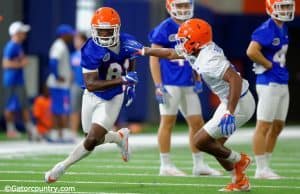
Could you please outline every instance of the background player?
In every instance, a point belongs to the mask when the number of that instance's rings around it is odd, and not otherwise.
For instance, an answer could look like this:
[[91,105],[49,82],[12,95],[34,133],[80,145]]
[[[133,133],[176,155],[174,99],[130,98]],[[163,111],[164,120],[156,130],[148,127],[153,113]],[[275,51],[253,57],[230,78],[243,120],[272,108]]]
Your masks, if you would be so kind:
[[70,53],[67,45],[73,42],[74,29],[69,25],[63,24],[57,27],[56,34],[57,38],[52,45],[50,49],[49,57],[50,59],[49,64],[51,73],[48,78],[47,83],[49,88],[52,105],[51,109],[53,116],[54,127],[59,133],[59,140],[64,141],[63,135],[63,131],[69,131],[70,100],[70,96],[71,76]]
[[182,24],[179,29],[177,35],[176,53],[174,49],[156,48],[144,48],[138,51],[141,55],[146,55],[169,58],[170,59],[180,58],[179,55],[184,57],[189,60],[192,66],[212,90],[219,98],[221,102],[216,111],[212,119],[207,122],[193,137],[193,142],[196,147],[214,156],[220,163],[232,176],[232,182],[219,191],[248,191],[250,187],[249,179],[244,172],[252,160],[248,155],[238,153],[225,147],[224,144],[229,137],[233,134],[237,127],[241,126],[249,120],[253,114],[255,109],[255,101],[250,91],[248,91],[249,84],[247,80],[243,79],[236,71],[234,67],[227,59],[224,54],[222,49],[215,44],[212,40],[212,30],[210,25],[203,20],[197,19],[190,19]]
[[288,87],[289,75],[286,65],[286,55],[288,48],[288,31],[287,26],[283,23],[294,20],[295,6],[295,0],[266,0],[266,8],[267,12],[271,17],[254,31],[252,35],[252,40],[247,50],[247,54],[254,63],[254,70],[257,75],[256,84],[256,88],[258,96],[257,115],[257,121],[256,128],[253,140],[253,150],[255,154],[256,164],[257,166],[255,174],[255,178],[270,179],[278,179],[281,177],[270,168],[269,163],[278,137],[284,127],[289,105],[289,91]]
[[10,25],[9,30],[9,35],[11,36],[11,40],[7,43],[4,49],[2,64],[3,70],[3,78],[5,109],[4,114],[6,122],[7,132],[7,137],[12,138],[19,137],[20,135],[16,129],[14,117],[14,113],[20,108],[21,108],[26,129],[32,139],[38,138],[35,126],[33,124],[30,117],[29,106],[24,80],[24,67],[29,63],[28,59],[24,53],[22,46],[22,43],[27,39],[27,34],[30,30],[30,26],[26,25],[19,21],[16,21]]
[[[120,32],[121,21],[119,15],[114,9],[107,7],[102,7],[96,11],[92,19],[91,25],[92,31],[92,36],[82,48],[82,60],[81,64],[83,68],[85,87],[82,103],[82,122],[83,130],[86,135],[86,137],[65,160],[54,166],[54,168],[45,174],[45,179],[48,183],[56,181],[64,172],[70,166],[91,153],[96,146],[105,143],[116,143],[121,149],[122,156],[124,161],[128,161],[129,157],[128,140],[129,130],[126,128],[121,129],[117,132],[110,131],[113,127],[121,108],[123,101],[123,85],[127,86],[126,92],[128,101],[132,101],[131,96],[127,95],[133,95],[133,91],[134,85],[138,82],[137,73],[133,71],[134,60],[133,59],[134,55],[126,48],[127,42],[135,42],[134,37]],[[126,70],[129,71],[126,76],[124,75]]]
[[80,126],[80,119],[81,103],[83,92],[82,88],[80,88],[84,85],[83,78],[82,69],[80,64],[81,62],[81,52],[80,50],[84,44],[87,39],[86,35],[83,33],[77,33],[74,37],[74,46],[76,50],[71,55],[71,64],[73,76],[72,75],[71,97],[71,112],[70,123],[70,127],[73,133],[74,138],[78,137],[77,136],[77,132]]
[[[192,143],[192,137],[203,124],[203,120],[201,116],[201,106],[199,98],[197,94],[202,91],[202,83],[200,80],[199,76],[193,77],[193,70],[186,60],[182,59],[168,60],[152,56],[150,59],[150,67],[152,76],[156,89],[155,93],[159,104],[160,116],[161,114],[160,125],[158,131],[158,141],[159,145],[161,166],[160,165],[160,175],[179,176],[185,175],[185,173],[178,169],[176,167],[172,162],[170,156],[171,132],[176,122],[177,115],[179,110],[185,118],[189,127],[189,131],[190,147],[192,151],[193,163],[193,175],[220,175],[220,172],[213,169],[204,163],[203,155]],[[149,39],[152,44],[151,48],[174,48],[176,43],[175,36],[179,27],[184,21],[193,17],[194,5],[193,0],[166,0],[166,7],[171,17],[168,18],[159,24],[149,35]]]

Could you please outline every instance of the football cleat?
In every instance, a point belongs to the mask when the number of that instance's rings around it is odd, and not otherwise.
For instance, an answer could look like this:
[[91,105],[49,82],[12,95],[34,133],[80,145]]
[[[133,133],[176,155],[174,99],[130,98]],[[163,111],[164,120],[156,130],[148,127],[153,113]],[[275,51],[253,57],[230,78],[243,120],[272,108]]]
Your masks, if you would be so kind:
[[170,166],[162,166],[160,167],[160,171],[159,176],[186,176],[187,174],[177,168],[173,165],[168,165]]
[[234,178],[236,183],[241,181],[244,177],[245,175],[245,171],[248,167],[250,164],[252,160],[251,157],[246,154],[242,153],[241,154],[241,160],[239,162],[235,163],[234,168]]
[[195,168],[194,166],[193,171],[193,175],[196,176],[206,175],[209,176],[221,176],[222,174],[221,172],[212,168],[206,164],[205,164],[199,168]]
[[228,185],[218,191],[227,192],[233,192],[250,191],[251,187],[250,186],[249,178],[246,176],[244,176],[242,180],[240,182],[236,183],[229,183]]
[[256,170],[254,178],[257,179],[261,179],[276,180],[281,179],[282,177],[276,173],[271,169],[270,168],[266,168],[260,171],[258,171]]
[[122,158],[124,162],[128,162],[130,158],[130,151],[128,139],[129,138],[130,130],[127,128],[123,128],[118,131],[118,132],[121,138],[121,139],[120,143],[117,144],[121,151]]
[[61,163],[56,164],[50,171],[49,171],[45,173],[45,182],[48,183],[53,183],[57,181],[59,177],[63,175],[65,171],[65,166]]

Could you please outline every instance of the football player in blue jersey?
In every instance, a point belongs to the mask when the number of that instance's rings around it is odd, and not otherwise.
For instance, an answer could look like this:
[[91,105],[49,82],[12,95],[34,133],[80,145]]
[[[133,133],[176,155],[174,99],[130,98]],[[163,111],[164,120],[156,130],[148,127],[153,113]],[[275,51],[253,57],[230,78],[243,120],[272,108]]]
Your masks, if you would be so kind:
[[[202,83],[197,75],[195,80],[193,76],[193,70],[187,61],[183,59],[169,60],[151,56],[150,59],[150,67],[152,76],[156,89],[156,97],[159,104],[159,109],[161,117],[160,124],[158,131],[158,139],[161,165],[159,174],[163,176],[181,176],[186,174],[179,169],[171,162],[170,152],[171,132],[176,122],[177,115],[179,109],[189,126],[189,131],[190,147],[192,152],[193,162],[193,175],[219,175],[221,173],[211,168],[204,162],[203,155],[191,142],[193,135],[202,127],[203,123],[200,101],[198,95],[202,90]],[[171,17],[167,18],[156,27],[149,35],[149,39],[152,44],[151,48],[174,48],[176,44],[175,36],[180,25],[185,21],[193,17],[194,4],[193,0],[166,0],[166,7]]]
[[27,98],[25,85],[24,81],[24,67],[29,63],[28,59],[24,53],[22,46],[22,44],[26,39],[27,33],[30,29],[30,25],[26,25],[19,21],[16,21],[10,25],[9,30],[9,35],[11,36],[11,40],[5,45],[3,52],[3,58],[2,62],[3,72],[3,78],[5,109],[4,114],[6,122],[7,130],[7,137],[12,138],[19,137],[20,135],[15,126],[14,119],[14,112],[18,111],[21,108],[23,115],[25,127],[31,138],[34,139],[39,138],[35,127],[31,121],[30,117],[29,108],[29,102]]
[[117,132],[111,131],[122,106],[124,95],[122,86],[126,86],[125,90],[125,94],[127,101],[126,106],[132,102],[135,92],[135,86],[138,81],[137,73],[133,69],[135,55],[126,48],[128,42],[136,42],[135,38],[128,34],[120,33],[120,29],[121,23],[119,15],[114,9],[107,7],[102,7],[96,11],[92,19],[91,25],[92,31],[92,38],[89,38],[81,50],[81,65],[83,69],[83,74],[85,86],[82,102],[82,122],[83,130],[86,135],[86,137],[64,161],[58,163],[49,171],[45,175],[45,181],[48,183],[55,182],[65,171],[70,166],[91,153],[96,146],[106,143],[116,143],[121,149],[122,158],[126,163],[129,159],[129,148],[128,143],[129,129],[123,128]]
[[266,0],[266,8],[267,12],[271,17],[255,30],[252,35],[252,40],[247,50],[247,54],[254,63],[254,70],[257,76],[256,81],[256,88],[258,96],[257,115],[257,121],[256,128],[253,140],[253,150],[255,154],[257,169],[256,167],[255,178],[270,179],[278,179],[281,177],[270,169],[269,163],[276,143],[277,138],[284,127],[289,105],[289,91],[288,87],[289,75],[286,65],[286,55],[288,48],[288,44],[289,40],[288,35],[288,30],[285,22],[294,20],[295,4],[295,0]]

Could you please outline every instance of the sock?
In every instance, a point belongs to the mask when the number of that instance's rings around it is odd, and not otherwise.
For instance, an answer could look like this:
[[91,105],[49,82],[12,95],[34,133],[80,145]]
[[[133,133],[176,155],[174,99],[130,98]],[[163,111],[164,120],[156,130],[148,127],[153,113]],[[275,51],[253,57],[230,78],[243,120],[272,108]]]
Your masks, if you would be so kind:
[[193,167],[199,169],[197,168],[201,168],[204,164],[204,156],[203,152],[200,152],[196,153],[192,153],[193,163]]
[[122,139],[119,133],[118,132],[110,131],[105,135],[104,143],[120,143]]
[[83,158],[89,155],[92,151],[88,151],[84,146],[84,139],[83,141],[79,143],[66,159],[62,162],[66,168],[66,169],[73,164],[77,162]]
[[232,183],[235,183],[236,181],[235,170],[230,170],[232,171],[227,171],[229,175],[230,174],[232,181]]
[[260,171],[267,167],[267,158],[265,154],[263,155],[257,155],[255,156],[257,171]]
[[7,127],[7,130],[13,130],[11,131],[16,130],[16,126],[15,126],[14,122],[8,122],[6,123]]
[[241,160],[241,154],[237,152],[232,150],[229,156],[226,160],[231,162],[234,163],[235,163]]
[[170,166],[171,164],[170,154],[168,153],[160,153],[160,156],[161,166]]
[[266,152],[265,155],[267,161],[267,165],[270,166],[271,159],[272,157],[272,153],[270,152]]

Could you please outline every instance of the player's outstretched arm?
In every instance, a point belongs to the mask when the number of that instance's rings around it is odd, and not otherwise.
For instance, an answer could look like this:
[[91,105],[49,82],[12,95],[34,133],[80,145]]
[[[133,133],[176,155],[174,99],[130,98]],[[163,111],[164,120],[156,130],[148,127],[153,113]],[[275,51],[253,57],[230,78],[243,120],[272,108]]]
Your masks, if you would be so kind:
[[153,56],[161,58],[165,58],[170,60],[177,59],[184,59],[184,57],[180,56],[176,53],[175,49],[167,48],[157,48],[143,47],[142,52],[141,50],[141,55],[146,56]]
[[261,51],[262,47],[259,43],[255,41],[251,41],[248,47],[247,52],[248,57],[254,62],[261,65],[265,68],[267,69],[271,69],[272,67],[272,62],[267,59],[263,54]]
[[226,71],[222,79],[229,83],[229,89],[230,87],[228,99],[227,110],[232,114],[234,114],[236,107],[240,98],[242,87],[242,79],[241,77],[233,68],[229,67]]

